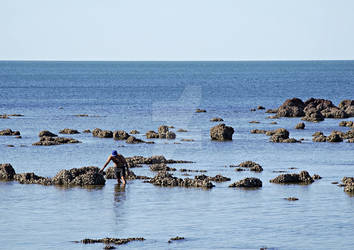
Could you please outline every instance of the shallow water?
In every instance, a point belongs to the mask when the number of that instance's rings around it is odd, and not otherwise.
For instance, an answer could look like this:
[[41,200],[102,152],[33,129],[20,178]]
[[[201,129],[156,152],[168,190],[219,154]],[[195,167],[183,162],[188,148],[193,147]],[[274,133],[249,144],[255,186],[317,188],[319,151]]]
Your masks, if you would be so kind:
[[[262,105],[268,108],[277,108],[286,98],[297,97],[304,99],[315,97],[330,99],[336,104],[345,99],[354,99],[354,61],[334,61],[326,62],[144,62],[139,63],[95,62],[0,62],[0,113],[19,113],[25,116],[0,119],[0,129],[9,128],[20,131],[23,138],[0,137],[0,163],[10,162],[17,172],[33,172],[42,176],[54,176],[59,170],[92,165],[101,167],[111,151],[116,149],[126,156],[141,155],[163,155],[167,158],[196,161],[192,164],[175,164],[175,168],[206,169],[209,176],[219,174],[230,177],[233,181],[219,184],[211,190],[157,187],[139,180],[129,181],[125,188],[118,187],[115,180],[107,180],[105,187],[90,189],[49,187],[37,185],[22,185],[15,182],[0,182],[0,247],[6,249],[103,249],[103,244],[85,245],[72,242],[86,238],[118,237],[145,237],[146,241],[128,243],[121,248],[164,249],[168,248],[193,249],[257,249],[264,247],[283,249],[353,249],[354,198],[332,183],[354,174],[353,144],[345,143],[332,144],[311,142],[313,132],[322,131],[326,134],[335,129],[345,131],[349,129],[338,126],[339,120],[328,119],[318,124],[307,123],[304,131],[293,129],[300,119],[296,118],[277,119],[278,125],[271,125],[264,111],[249,112],[251,108]],[[66,127],[81,130],[98,128],[114,130],[121,129],[128,131],[135,128],[143,133],[149,130],[156,130],[161,123],[187,129],[188,133],[177,133],[177,143],[183,138],[192,138],[196,141],[177,144],[168,140],[155,140],[156,144],[131,145],[109,139],[93,138],[91,134],[71,135],[84,143],[49,147],[30,146],[38,139],[39,131],[46,129],[56,133]],[[269,183],[281,170],[291,173],[305,170],[324,177],[310,185],[280,185]],[[291,137],[306,139],[302,144],[271,144],[265,135],[249,134],[252,128],[273,129],[281,127],[288,128]],[[212,142],[209,138],[209,129],[216,124],[209,121],[213,117],[222,117],[226,124],[236,128],[232,142]],[[263,188],[256,190],[232,189],[227,186],[235,181],[251,176],[259,177],[263,182]],[[264,167],[263,173],[238,172],[227,166],[251,159]],[[131,169],[138,175],[155,175],[147,167]],[[167,244],[168,238],[183,235],[187,240]],[[290,196],[298,197],[299,201],[291,202],[283,199]],[[196,108],[206,108],[208,113],[194,113]],[[75,114],[89,114],[89,117],[76,117]],[[248,124],[255,119],[261,124]],[[8,144],[16,146],[9,149]]]

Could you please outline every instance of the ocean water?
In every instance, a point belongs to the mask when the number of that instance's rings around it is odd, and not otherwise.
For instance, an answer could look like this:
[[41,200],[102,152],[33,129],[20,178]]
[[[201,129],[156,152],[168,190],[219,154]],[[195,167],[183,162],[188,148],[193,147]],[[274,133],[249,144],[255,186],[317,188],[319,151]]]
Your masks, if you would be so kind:
[[[7,128],[21,131],[22,139],[0,136],[0,163],[11,163],[17,173],[34,171],[37,175],[53,177],[59,170],[85,166],[102,166],[113,148],[126,156],[142,155],[146,156],[163,155],[167,158],[192,161],[196,163],[170,165],[176,168],[204,169],[210,177],[219,174],[232,178],[231,182],[215,183],[215,188],[208,190],[193,188],[161,188],[139,180],[129,181],[125,188],[117,186],[116,180],[107,180],[105,186],[91,189],[19,184],[15,182],[0,182],[0,249],[103,249],[103,244],[84,245],[72,242],[83,238],[125,237],[144,237],[146,241],[129,243],[118,247],[133,249],[258,249],[262,247],[277,249],[354,249],[354,197],[330,182],[339,181],[345,176],[354,176],[354,145],[349,143],[313,143],[311,135],[318,130],[327,134],[334,130],[348,131],[348,128],[338,127],[339,120],[329,119],[317,124],[306,122],[306,130],[294,130],[299,118],[277,118],[278,125],[271,125],[264,111],[249,112],[259,105],[275,109],[288,98],[297,97],[305,100],[311,97],[330,99],[337,105],[342,99],[354,99],[354,61],[272,62],[4,62],[0,64],[0,114],[20,113],[25,116],[0,119],[0,130]],[[113,130],[122,129],[128,131],[136,129],[142,133],[136,136],[143,139],[147,130],[156,130],[161,124],[187,129],[187,133],[177,133],[176,140],[154,140],[155,144],[130,145],[120,141],[96,138],[84,133],[70,136],[84,142],[79,144],[44,147],[31,146],[39,140],[38,133],[45,129],[57,133],[65,127],[79,130],[99,128]],[[306,169],[311,175],[318,174],[323,178],[310,185],[279,185],[268,182],[279,174],[272,171],[299,172]],[[288,129],[292,138],[305,138],[302,144],[271,144],[265,135],[250,134],[251,128],[275,129],[281,127]],[[232,142],[212,142],[209,137],[209,129],[216,124],[209,121],[212,117],[223,117],[224,123],[236,129]],[[246,177],[256,177],[262,179],[263,187],[256,190],[234,189],[227,185]],[[246,160],[255,161],[263,166],[263,173],[237,172],[229,166]],[[138,175],[154,176],[147,166],[131,169]],[[169,237],[184,236],[185,240],[168,244]],[[290,196],[298,197],[299,201],[291,202],[284,199]],[[207,113],[194,113],[197,108],[207,109]],[[194,139],[194,142],[182,142],[181,138]],[[88,114],[88,117],[77,117],[76,114]],[[253,120],[260,121],[260,124],[249,124]],[[182,176],[177,170],[173,175]]]

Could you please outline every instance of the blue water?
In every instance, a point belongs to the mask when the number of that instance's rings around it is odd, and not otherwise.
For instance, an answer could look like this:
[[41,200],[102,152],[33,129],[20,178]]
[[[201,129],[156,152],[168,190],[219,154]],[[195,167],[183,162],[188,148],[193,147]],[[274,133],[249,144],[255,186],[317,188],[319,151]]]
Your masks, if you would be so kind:
[[[304,131],[294,130],[299,118],[277,119],[278,125],[271,125],[264,111],[249,112],[259,105],[275,109],[287,98],[298,97],[305,100],[311,97],[331,99],[337,105],[342,99],[354,99],[354,61],[324,61],[320,62],[0,62],[0,114],[20,113],[25,116],[0,119],[0,129],[10,128],[21,132],[22,139],[0,136],[0,163],[11,163],[17,172],[33,172],[42,176],[54,176],[59,170],[92,165],[101,167],[112,149],[118,149],[124,156],[143,155],[163,155],[167,158],[196,161],[194,164],[177,164],[175,168],[206,169],[208,175],[220,174],[230,177],[233,181],[219,184],[211,190],[157,187],[139,180],[129,181],[125,188],[118,187],[115,180],[107,180],[105,187],[92,189],[47,187],[39,185],[22,185],[15,182],[0,182],[0,249],[103,249],[103,244],[83,245],[71,242],[85,238],[118,237],[144,237],[147,241],[130,243],[119,247],[137,249],[258,249],[262,247],[281,249],[352,249],[354,242],[354,198],[330,182],[341,180],[345,176],[354,176],[354,145],[349,143],[312,143],[312,133],[319,130],[329,134],[332,130],[349,130],[338,126],[339,120],[329,119],[317,124],[307,123]],[[142,134],[136,136],[143,139],[143,134],[149,130],[156,130],[161,124],[174,125],[175,131],[179,128],[187,129],[188,133],[177,133],[176,141],[155,140],[155,144],[130,145],[120,141],[96,138],[89,134],[72,135],[84,143],[49,147],[30,146],[38,139],[39,131],[46,129],[56,133],[66,127],[81,130],[98,128],[114,130],[122,129],[129,131],[137,128]],[[279,170],[294,172],[306,170],[324,177],[309,186],[272,184],[268,181],[277,176]],[[268,136],[250,134],[251,128],[274,129],[281,127],[288,128],[291,137],[306,139],[300,144],[275,144],[268,142]],[[227,125],[234,127],[235,133],[232,142],[211,142],[209,136],[209,129],[216,124],[209,121],[212,117],[222,117]],[[235,181],[252,176],[260,178],[264,186],[257,190],[232,189],[227,186]],[[237,172],[227,166],[251,159],[264,167],[263,173]],[[138,175],[154,176],[148,167],[132,169]],[[183,235],[187,240],[167,244],[168,238]],[[291,202],[283,199],[290,196],[298,197],[299,201]],[[206,109],[208,113],[194,113],[196,108]],[[182,138],[194,138],[195,142],[180,142]],[[88,114],[90,117],[76,117],[75,114]],[[255,119],[261,124],[249,124]]]

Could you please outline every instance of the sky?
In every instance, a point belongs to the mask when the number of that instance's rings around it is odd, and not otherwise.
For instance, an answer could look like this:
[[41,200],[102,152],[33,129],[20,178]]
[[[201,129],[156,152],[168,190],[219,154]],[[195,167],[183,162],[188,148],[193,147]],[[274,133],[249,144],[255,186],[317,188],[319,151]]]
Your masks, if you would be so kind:
[[0,60],[104,60],[125,61],[224,60],[354,60],[354,0],[124,0],[0,0]]

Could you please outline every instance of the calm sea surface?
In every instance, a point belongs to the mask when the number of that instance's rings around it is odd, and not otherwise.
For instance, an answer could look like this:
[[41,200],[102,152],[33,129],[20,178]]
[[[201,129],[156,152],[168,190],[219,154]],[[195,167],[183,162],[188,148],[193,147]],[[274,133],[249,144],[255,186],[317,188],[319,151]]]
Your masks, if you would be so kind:
[[[15,182],[0,182],[0,249],[103,249],[103,244],[84,245],[71,242],[87,238],[118,237],[144,237],[147,241],[130,243],[119,247],[134,249],[257,249],[264,247],[279,249],[354,249],[354,198],[330,182],[339,181],[345,176],[354,176],[354,145],[349,143],[313,143],[310,136],[316,131],[349,130],[338,126],[339,120],[327,119],[319,124],[307,123],[304,131],[295,131],[294,126],[301,120],[297,118],[277,119],[278,125],[271,125],[264,111],[249,112],[259,105],[275,109],[287,98],[298,97],[304,99],[312,97],[331,99],[337,106],[342,99],[354,99],[354,61],[332,61],[323,62],[0,62],[0,114],[20,113],[25,116],[0,119],[0,130],[7,128],[21,131],[22,139],[0,136],[0,163],[11,163],[17,173],[34,171],[37,175],[53,177],[59,170],[85,166],[102,166],[113,148],[119,151],[125,156],[141,155],[146,156],[163,155],[167,158],[196,161],[192,164],[177,164],[172,167],[207,170],[209,176],[219,174],[230,177],[233,181],[219,184],[211,190],[192,188],[162,188],[137,180],[128,182],[125,188],[118,187],[115,180],[107,180],[105,187],[91,189],[33,185],[22,185]],[[176,140],[155,140],[155,145],[147,144],[131,145],[121,141],[96,138],[84,133],[71,136],[84,143],[49,147],[36,147],[30,145],[38,140],[38,133],[45,129],[57,133],[66,127],[81,130],[99,128],[113,130],[140,130],[140,139],[147,130],[156,130],[161,124],[187,129],[188,133],[177,133]],[[268,182],[279,174],[272,171],[298,172],[306,169],[311,175],[318,174],[324,178],[310,185],[279,185]],[[265,135],[250,134],[251,128],[274,129],[281,127],[288,129],[291,137],[306,139],[300,144],[271,144]],[[232,142],[211,142],[209,136],[209,129],[216,124],[209,121],[212,117],[221,117],[236,130]],[[246,177],[257,177],[263,181],[263,188],[256,190],[231,189],[227,185]],[[251,159],[264,167],[263,173],[238,172],[227,166]],[[131,169],[138,175],[154,176],[147,166]],[[186,240],[168,244],[169,237],[184,236]],[[290,196],[298,197],[299,201],[291,202],[283,199]],[[208,113],[194,113],[196,108],[206,109]],[[194,139],[194,142],[180,142],[183,138]],[[86,113],[90,117],[75,117]],[[255,119],[261,124],[249,124]],[[174,175],[182,177],[178,171]]]

